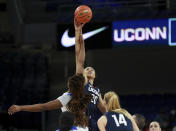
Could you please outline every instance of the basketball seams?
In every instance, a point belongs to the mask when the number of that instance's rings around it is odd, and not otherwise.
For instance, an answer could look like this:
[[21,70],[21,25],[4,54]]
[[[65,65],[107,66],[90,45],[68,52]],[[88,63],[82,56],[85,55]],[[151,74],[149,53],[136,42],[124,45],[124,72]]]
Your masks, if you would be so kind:
[[[87,12],[85,12],[84,13],[85,9],[83,10],[79,10],[79,13],[78,11],[74,13],[76,14],[75,15],[76,17],[80,16],[79,14],[81,14],[81,13],[85,15],[89,15],[88,14],[92,15],[93,14],[89,12],[92,12],[90,10],[86,9],[87,10],[89,11]],[[82,16],[83,16],[82,14],[81,17]]]
[[76,9],[74,15],[76,16],[74,16],[77,21],[82,23],[86,23],[90,21],[92,17],[92,10],[87,6],[83,5],[81,6],[80,6]]

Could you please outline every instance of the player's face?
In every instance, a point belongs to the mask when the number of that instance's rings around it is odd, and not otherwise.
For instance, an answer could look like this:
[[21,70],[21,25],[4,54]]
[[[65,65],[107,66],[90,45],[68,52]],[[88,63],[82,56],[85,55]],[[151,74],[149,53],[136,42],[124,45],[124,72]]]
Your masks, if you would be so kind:
[[85,75],[86,75],[88,79],[95,79],[95,70],[91,67],[87,67],[84,69]]
[[149,131],[161,131],[160,125],[156,122],[151,122],[149,127]]

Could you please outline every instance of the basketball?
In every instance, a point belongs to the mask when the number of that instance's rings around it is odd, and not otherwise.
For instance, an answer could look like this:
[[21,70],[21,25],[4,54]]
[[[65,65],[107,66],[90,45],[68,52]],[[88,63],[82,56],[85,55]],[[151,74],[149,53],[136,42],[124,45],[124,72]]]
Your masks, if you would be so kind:
[[86,23],[90,21],[92,17],[92,11],[89,7],[85,5],[80,5],[82,6],[78,6],[75,11],[74,16],[76,21],[80,23]]

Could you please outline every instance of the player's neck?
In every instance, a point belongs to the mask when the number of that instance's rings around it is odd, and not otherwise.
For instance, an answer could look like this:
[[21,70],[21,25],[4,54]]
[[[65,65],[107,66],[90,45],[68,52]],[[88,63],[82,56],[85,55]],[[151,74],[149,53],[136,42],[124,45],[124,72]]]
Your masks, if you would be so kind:
[[93,86],[94,80],[94,79],[89,79],[89,81]]

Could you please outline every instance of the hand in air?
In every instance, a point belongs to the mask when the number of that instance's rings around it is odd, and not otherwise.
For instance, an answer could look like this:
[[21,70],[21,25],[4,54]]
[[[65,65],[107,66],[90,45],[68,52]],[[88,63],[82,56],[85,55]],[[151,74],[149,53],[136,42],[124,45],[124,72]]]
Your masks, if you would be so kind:
[[84,25],[83,23],[79,23],[78,20],[77,22],[75,18],[74,21],[74,26],[76,31],[82,31],[82,29]]
[[20,106],[16,105],[12,105],[8,110],[8,114],[11,115],[12,115],[17,112],[21,111],[21,110]]

